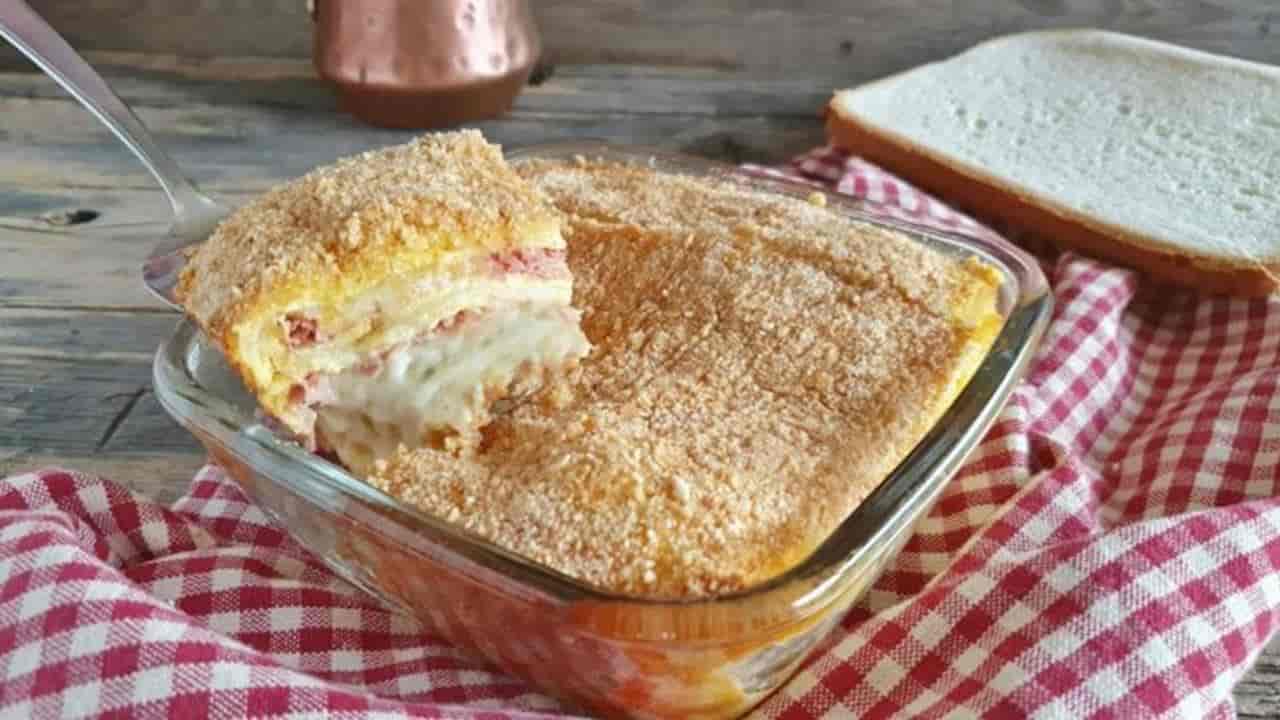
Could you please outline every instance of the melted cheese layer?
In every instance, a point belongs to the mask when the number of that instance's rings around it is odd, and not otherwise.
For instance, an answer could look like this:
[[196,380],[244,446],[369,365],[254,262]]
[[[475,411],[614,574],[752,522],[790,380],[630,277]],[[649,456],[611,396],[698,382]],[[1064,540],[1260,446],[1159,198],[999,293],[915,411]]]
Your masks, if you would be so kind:
[[318,435],[353,470],[364,475],[376,459],[390,457],[400,444],[413,449],[430,443],[444,432],[469,433],[488,420],[488,390],[504,391],[514,383],[537,376],[543,367],[556,368],[586,354],[590,346],[580,329],[578,313],[562,304],[509,307],[488,313],[451,330],[416,342],[397,345],[375,367],[362,370],[357,366],[329,376],[330,399],[316,409]]
[[[432,276],[417,278],[396,278],[361,295],[339,312],[304,305],[293,309],[317,318],[319,327],[332,336],[331,340],[311,347],[297,348],[281,360],[280,372],[293,380],[314,372],[333,373],[358,363],[372,352],[410,341],[426,328],[465,309],[498,305],[531,303],[568,305],[573,287],[566,270],[563,277],[554,280],[518,275],[499,277],[477,275],[456,277]],[[280,332],[274,324],[270,332]]]

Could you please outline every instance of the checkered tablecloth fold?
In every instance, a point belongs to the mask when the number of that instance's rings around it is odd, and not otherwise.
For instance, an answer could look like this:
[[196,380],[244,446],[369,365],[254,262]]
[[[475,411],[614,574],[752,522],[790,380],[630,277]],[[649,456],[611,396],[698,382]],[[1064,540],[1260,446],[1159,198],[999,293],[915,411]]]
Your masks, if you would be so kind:
[[[758,718],[1189,718],[1233,716],[1231,688],[1278,628],[1280,610],[1280,305],[1270,301],[1209,298],[1146,284],[1129,271],[1068,254],[1044,259],[1058,305],[1035,365],[1000,418],[891,567],[792,681],[755,711]],[[175,506],[160,507],[103,478],[52,469],[8,478],[0,488],[0,717],[388,717],[523,718],[564,716],[558,703],[452,649],[417,622],[392,612],[340,580],[263,515],[217,467],[207,467]],[[862,198],[870,211],[955,232],[1041,245],[1011,228],[992,229],[844,151],[821,147],[781,167],[747,167],[750,172],[797,180]]]

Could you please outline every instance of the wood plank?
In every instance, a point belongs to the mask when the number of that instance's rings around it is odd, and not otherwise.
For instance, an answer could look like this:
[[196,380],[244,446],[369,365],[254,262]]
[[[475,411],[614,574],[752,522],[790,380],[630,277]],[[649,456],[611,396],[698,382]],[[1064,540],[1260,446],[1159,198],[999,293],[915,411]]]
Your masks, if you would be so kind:
[[75,361],[12,357],[0,354],[0,449],[30,451],[77,449],[86,451],[95,449],[105,436],[113,421],[148,382],[149,370],[145,363],[87,363]]
[[1238,717],[1242,720],[1273,720],[1280,717],[1280,637],[1277,637],[1260,655],[1254,666],[1235,688],[1234,693],[1237,705]]
[[993,36],[1035,29],[1097,27],[1143,35],[1199,48],[1275,63],[1280,53],[1271,35],[1271,24],[1280,27],[1280,15],[1269,0],[1194,2],[1110,2],[1106,0],[1030,0],[996,3],[973,0],[866,0],[856,3],[828,0],[794,3],[787,0],[720,1],[692,3],[564,0],[538,3],[538,18],[553,56],[568,61],[660,62],[742,68],[762,73],[821,76],[836,84],[861,82],[944,57]]
[[[0,307],[76,307],[129,308],[163,312],[165,307],[144,289],[139,270],[142,260],[164,234],[167,226],[159,224],[128,225],[81,230],[73,233],[46,233],[4,229],[4,220],[0,220],[0,261],[9,267],[22,267],[23,271],[0,274]],[[160,212],[164,202],[159,193],[135,192],[113,199],[95,198],[92,194],[67,200],[65,207],[100,207],[108,218],[119,207],[118,200],[136,201],[138,205],[153,209],[153,214]]]
[[[0,368],[9,368],[0,379],[0,388],[26,388],[17,407],[20,414],[8,432],[0,432],[0,446],[25,447],[29,452],[44,453],[54,450],[64,453],[191,455],[202,452],[197,442],[167,415],[153,395],[152,364],[156,348],[172,334],[178,322],[177,314],[98,310],[61,310],[10,308],[0,310]],[[63,432],[66,419],[72,418],[79,432]]]
[[[661,67],[646,65],[561,64],[518,96],[514,112],[622,112],[639,115],[672,113],[717,115],[756,114],[813,116],[830,95],[831,88],[819,79],[807,76],[791,78],[761,78],[751,73],[692,67]],[[257,106],[337,112],[337,101],[328,86],[316,78],[309,61],[286,58],[217,57],[213,58],[92,51],[85,56],[128,102],[153,107],[179,107],[188,105]],[[51,99],[66,98],[65,92],[38,72],[0,72],[0,96]]]
[[125,418],[105,448],[107,454],[126,453],[142,453],[169,456],[204,456],[204,449],[196,439],[167,413],[156,398],[152,389],[149,385],[146,392],[141,395],[135,407]]
[[[143,287],[139,269],[142,261],[167,232],[167,225],[168,207],[159,191],[72,189],[30,190],[0,186],[0,265],[21,271],[0,273],[0,307],[133,309],[158,313],[171,312]],[[48,213],[56,214],[89,208],[102,214],[96,219],[83,225],[39,231],[19,226]],[[239,202],[244,198],[223,196],[223,201]]]
[[99,365],[137,366],[142,369],[136,373],[131,370],[123,377],[149,379],[150,365],[156,346],[171,334],[178,322],[177,313],[160,313],[154,314],[93,310],[0,309],[0,358],[14,364],[25,362],[37,367],[52,362],[84,368],[94,368]]
[[[241,108],[192,105],[181,107],[137,107],[138,114],[191,177],[207,189],[236,192],[260,190],[338,157],[410,139],[415,133],[375,130],[358,125],[342,115],[263,107]],[[757,115],[724,117],[677,114],[602,113],[526,113],[476,125],[496,142],[516,147],[538,143],[593,138],[647,145],[734,161],[776,161],[824,141],[819,117]],[[0,183],[29,187],[153,188],[149,174],[86,113],[71,101],[0,97],[0,113],[7,142],[0,150]]]
[[0,475],[56,465],[100,473],[167,502],[175,498],[204,459],[203,448],[159,407],[151,392],[151,359],[155,348],[171,331],[177,319],[171,315],[92,311],[59,311],[0,309]]
[[107,448],[122,422],[150,387],[151,359],[154,349],[176,324],[174,316],[155,314],[0,309],[0,451],[11,457],[18,454],[93,453]]
[[[944,56],[981,40],[1004,33],[1043,28],[1098,27],[1136,33],[1212,51],[1273,63],[1280,60],[1280,10],[1272,0],[1199,0],[1195,2],[1115,2],[1111,0],[1027,0],[1005,3],[935,0],[870,0],[854,3],[837,0],[705,0],[694,3],[663,0],[536,0],[532,5],[550,57],[558,62],[615,62],[741,68],[760,73],[827,78],[831,82],[858,82]],[[178,54],[200,57],[255,56],[305,58],[310,56],[312,27],[302,0],[44,0],[33,3],[78,49]]]

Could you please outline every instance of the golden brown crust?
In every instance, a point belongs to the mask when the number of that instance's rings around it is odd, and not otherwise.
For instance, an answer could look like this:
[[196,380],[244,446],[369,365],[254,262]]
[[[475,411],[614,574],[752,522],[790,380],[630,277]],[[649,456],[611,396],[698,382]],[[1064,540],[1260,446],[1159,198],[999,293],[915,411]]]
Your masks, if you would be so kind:
[[826,130],[830,141],[888,169],[928,192],[956,201],[982,215],[1029,230],[1065,249],[1079,251],[1137,269],[1152,277],[1206,292],[1251,297],[1267,296],[1276,290],[1280,266],[1245,261],[1233,262],[1219,258],[1193,256],[1162,247],[1155,241],[1097,221],[1085,214],[1057,205],[1046,199],[1021,195],[995,179],[968,168],[963,168],[892,133],[866,125],[840,112],[834,103],[827,108]]
[[292,377],[281,377],[289,349],[281,321],[290,309],[303,306],[323,324],[338,322],[361,294],[396,276],[412,279],[436,273],[446,276],[475,272],[478,257],[521,247],[562,247],[558,212],[505,164],[500,148],[486,142],[476,130],[426,135],[408,144],[367,152],[314,171],[262,195],[227,218],[193,255],[181,275],[176,294],[186,310],[219,346],[266,408],[291,426],[295,425],[285,406]]
[[[437,451],[401,453],[369,480],[377,487],[545,565],[609,590],[656,597],[698,597],[739,589],[775,574],[803,558],[885,477],[945,408],[944,391],[955,378],[966,343],[992,328],[995,283],[988,268],[952,260],[888,231],[848,220],[810,203],[631,167],[529,163],[519,166],[568,216],[570,265],[575,277],[574,304],[584,311],[583,329],[595,350],[564,382],[488,426],[481,450],[459,458]],[[955,307],[976,299],[984,304],[975,327],[956,321]]]
[[262,195],[229,217],[198,250],[183,273],[178,291],[184,306],[200,323],[216,333],[237,320],[242,309],[261,301],[262,294],[283,294],[292,284],[318,284],[339,277],[379,276],[433,260],[458,245],[472,245],[477,250],[494,251],[518,246],[530,235],[524,231],[529,224],[558,222],[552,209],[516,175],[504,161],[499,147],[486,142],[478,131],[426,135],[408,144],[367,152],[318,169]]

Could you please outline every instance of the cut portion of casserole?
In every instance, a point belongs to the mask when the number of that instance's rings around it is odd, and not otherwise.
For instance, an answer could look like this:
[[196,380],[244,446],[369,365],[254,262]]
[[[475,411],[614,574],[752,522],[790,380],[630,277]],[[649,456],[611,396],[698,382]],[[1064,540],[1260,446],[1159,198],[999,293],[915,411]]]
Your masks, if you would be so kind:
[[938,420],[973,374],[1004,322],[997,306],[1000,277],[995,267],[937,252],[895,232],[852,220],[818,204],[632,165],[530,161],[517,167],[565,212],[570,266],[585,333],[595,349],[559,386],[545,389],[485,428],[481,445],[460,457],[428,449],[400,452],[377,469],[370,483],[434,515],[447,519],[527,558],[605,590],[648,597],[694,599],[739,590],[776,575],[808,556],[883,480]]
[[473,436],[496,399],[534,389],[548,369],[557,374],[589,351],[570,301],[572,290],[558,212],[505,162],[499,149],[471,131],[427,136],[411,143],[347,158],[266,193],[226,219],[188,261],[176,290],[183,306],[218,345],[269,415],[312,447],[332,451],[357,473],[367,469],[374,458],[389,455],[398,445],[443,447],[449,438]]

